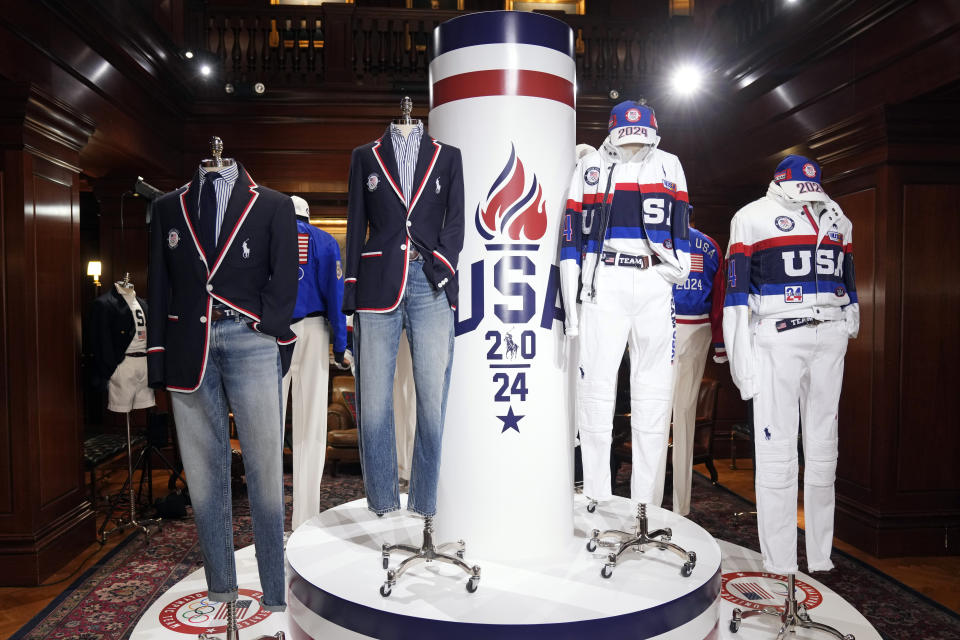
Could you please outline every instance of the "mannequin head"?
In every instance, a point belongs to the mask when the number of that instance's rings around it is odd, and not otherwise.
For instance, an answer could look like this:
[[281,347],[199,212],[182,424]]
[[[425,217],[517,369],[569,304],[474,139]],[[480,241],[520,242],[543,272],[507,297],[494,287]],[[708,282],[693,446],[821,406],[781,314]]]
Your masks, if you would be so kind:
[[791,199],[803,202],[821,202],[829,200],[827,193],[823,190],[821,183],[822,172],[818,163],[803,156],[795,155],[789,155],[777,165],[773,181],[780,186],[786,196]]
[[616,105],[611,111],[608,126],[610,141],[613,145],[624,147],[629,145],[634,153],[642,151],[644,146],[651,147],[656,146],[659,141],[658,126],[655,114],[652,108],[641,102],[633,101],[625,101]]

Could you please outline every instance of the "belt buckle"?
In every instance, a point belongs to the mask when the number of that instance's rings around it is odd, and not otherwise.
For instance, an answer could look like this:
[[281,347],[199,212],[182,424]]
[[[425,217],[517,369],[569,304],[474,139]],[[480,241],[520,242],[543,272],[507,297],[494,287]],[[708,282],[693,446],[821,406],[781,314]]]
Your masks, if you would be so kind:
[[217,308],[212,308],[210,314],[212,322],[216,322],[220,320],[226,316],[224,312]]
[[807,322],[807,324],[813,326],[818,326],[828,321],[824,320],[813,318],[809,318]]

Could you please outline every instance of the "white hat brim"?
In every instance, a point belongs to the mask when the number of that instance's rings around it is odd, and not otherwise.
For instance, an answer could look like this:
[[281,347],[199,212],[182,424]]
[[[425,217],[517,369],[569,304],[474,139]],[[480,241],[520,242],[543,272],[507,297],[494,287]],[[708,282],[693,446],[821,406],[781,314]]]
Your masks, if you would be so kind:
[[656,144],[659,139],[656,129],[648,127],[629,125],[615,128],[610,131],[610,139],[613,144],[618,146],[628,144]]
[[793,199],[804,201],[822,202],[830,199],[826,192],[818,182],[808,181],[782,181],[778,183],[783,190]]

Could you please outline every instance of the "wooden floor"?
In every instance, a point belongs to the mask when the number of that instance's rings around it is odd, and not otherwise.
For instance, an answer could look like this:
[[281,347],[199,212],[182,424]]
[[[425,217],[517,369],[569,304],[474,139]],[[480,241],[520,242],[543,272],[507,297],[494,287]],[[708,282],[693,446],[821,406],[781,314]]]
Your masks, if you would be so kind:
[[[900,581],[960,614],[960,556],[930,557],[910,557],[887,559],[878,559],[835,539],[835,546]],[[90,545],[84,552],[46,581],[48,586],[33,588],[0,588],[0,637],[9,637],[53,600],[85,570],[94,564],[118,544],[124,535],[112,537],[103,547],[96,543]],[[753,501],[755,497],[749,460],[738,460],[739,470],[730,470],[728,460],[717,460],[717,467],[721,485]],[[166,494],[167,474],[157,470],[154,474],[155,491],[160,497]],[[106,493],[116,492],[125,477],[125,470],[119,470],[108,476],[113,482],[104,489]],[[803,514],[801,505],[799,513],[801,527]],[[697,467],[696,471],[705,473],[704,467]],[[97,525],[103,520],[101,514]]]

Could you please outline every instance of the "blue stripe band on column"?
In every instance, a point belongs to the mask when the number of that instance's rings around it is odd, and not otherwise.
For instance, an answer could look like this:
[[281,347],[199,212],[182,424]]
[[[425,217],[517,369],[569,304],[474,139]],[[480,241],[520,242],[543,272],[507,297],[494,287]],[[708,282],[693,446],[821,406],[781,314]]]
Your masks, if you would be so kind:
[[562,21],[544,15],[526,12],[504,11],[491,11],[465,15],[443,23],[434,30],[434,58],[453,50],[476,45],[510,43],[537,45],[556,50],[574,59],[575,55],[574,35],[572,29]]
[[327,592],[306,580],[291,568],[293,575],[289,587],[292,594],[309,610],[324,619],[354,632],[384,640],[402,640],[408,638],[423,640],[488,640],[492,638],[499,640],[580,640],[591,637],[621,637],[639,640],[652,638],[677,628],[695,619],[710,607],[719,597],[721,586],[721,575],[719,567],[714,575],[699,587],[676,599],[644,610],[612,617],[557,623],[535,624],[482,624],[423,618],[390,612],[350,601]]

